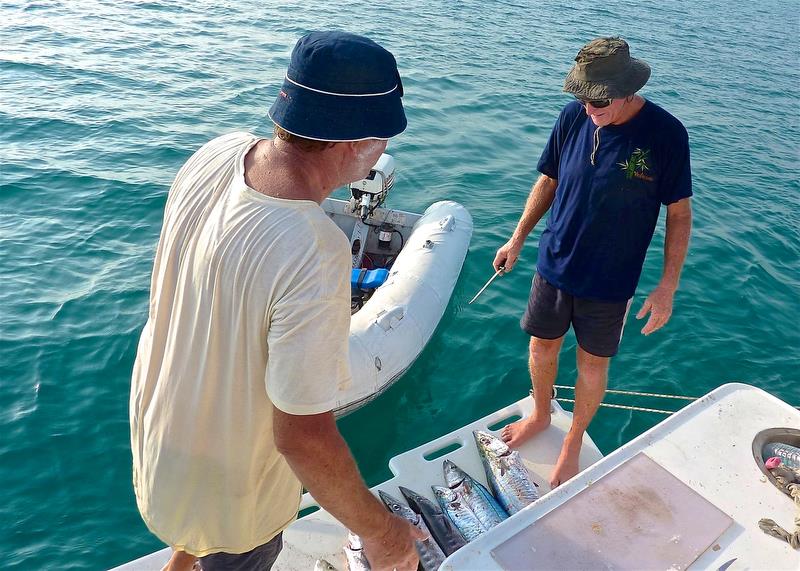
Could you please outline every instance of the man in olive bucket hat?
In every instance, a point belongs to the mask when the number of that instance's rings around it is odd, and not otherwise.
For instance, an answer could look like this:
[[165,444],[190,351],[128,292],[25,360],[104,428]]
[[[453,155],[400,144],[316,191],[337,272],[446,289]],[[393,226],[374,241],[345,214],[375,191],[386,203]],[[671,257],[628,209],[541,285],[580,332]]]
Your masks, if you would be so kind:
[[669,319],[691,231],[691,180],[688,135],[681,123],[661,107],[637,94],[651,76],[648,64],[630,56],[628,43],[618,37],[593,39],[580,50],[562,89],[576,98],[563,108],[538,163],[539,177],[533,187],[520,220],[510,240],[497,251],[493,266],[512,270],[526,238],[546,212],[550,212],[539,242],[537,267],[526,311],[520,325],[530,336],[529,363],[535,401],[534,414],[504,428],[502,436],[513,448],[543,430],[550,424],[550,400],[563,338],[571,325],[578,341],[574,418],[549,482],[554,488],[578,473],[581,440],[604,395],[610,358],[617,353],[625,321],[663,203],[667,209],[663,272],[658,285],[648,296],[636,318],[650,317],[641,332],[646,336],[664,326]]
[[411,570],[418,566],[414,540],[426,537],[416,528],[388,511],[366,488],[351,455],[336,426],[333,413],[338,387],[349,384],[350,256],[348,240],[319,205],[335,188],[365,177],[392,137],[406,129],[401,82],[393,54],[367,38],[342,32],[312,32],[297,41],[283,85],[270,112],[276,136],[267,140],[242,132],[225,135],[206,144],[184,164],[170,190],[153,273],[148,320],[142,333],[133,373],[130,407],[135,494],[140,512],[151,531],[175,550],[167,569],[187,569],[196,562],[199,569],[270,569],[281,548],[281,532],[297,517],[303,485],[322,506],[360,537],[373,568]]

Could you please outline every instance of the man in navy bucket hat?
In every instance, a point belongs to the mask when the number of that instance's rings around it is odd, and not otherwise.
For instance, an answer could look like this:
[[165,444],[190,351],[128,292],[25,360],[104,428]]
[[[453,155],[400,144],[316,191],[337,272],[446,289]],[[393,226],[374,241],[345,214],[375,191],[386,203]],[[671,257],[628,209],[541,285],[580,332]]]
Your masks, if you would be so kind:
[[393,54],[365,37],[342,32],[312,32],[297,41],[282,87],[269,113],[275,125],[274,138],[264,139],[242,132],[225,135],[206,144],[183,165],[170,190],[154,266],[148,319],[141,337],[133,372],[130,407],[133,478],[138,507],[150,530],[174,549],[168,570],[271,569],[282,547],[282,532],[297,516],[303,486],[329,512],[360,538],[373,569],[414,570],[419,562],[413,541],[426,538],[417,528],[387,511],[366,487],[333,418],[338,388],[351,382],[348,351],[350,314],[350,255],[348,239],[319,206],[334,189],[365,177],[386,147],[388,139],[406,129],[401,82]]

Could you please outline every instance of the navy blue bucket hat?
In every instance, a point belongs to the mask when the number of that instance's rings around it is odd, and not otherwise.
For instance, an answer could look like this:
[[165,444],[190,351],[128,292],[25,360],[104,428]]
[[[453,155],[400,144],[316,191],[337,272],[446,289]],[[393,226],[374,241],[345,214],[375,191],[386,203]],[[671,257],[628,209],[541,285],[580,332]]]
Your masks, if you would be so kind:
[[325,32],[312,32],[300,38],[295,46],[283,85],[268,114],[273,122],[289,133],[309,139],[337,142],[371,139],[387,139],[400,133],[406,128],[407,122],[401,101],[403,89],[395,59],[391,53],[368,38],[350,33],[329,31]]

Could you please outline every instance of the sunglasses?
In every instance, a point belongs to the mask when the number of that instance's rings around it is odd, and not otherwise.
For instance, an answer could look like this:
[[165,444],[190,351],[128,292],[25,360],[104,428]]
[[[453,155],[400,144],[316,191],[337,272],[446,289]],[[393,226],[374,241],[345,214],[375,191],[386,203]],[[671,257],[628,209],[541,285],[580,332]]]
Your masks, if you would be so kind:
[[584,105],[591,104],[595,108],[599,109],[607,107],[613,102],[613,99],[590,100],[575,96],[575,97],[580,103]]

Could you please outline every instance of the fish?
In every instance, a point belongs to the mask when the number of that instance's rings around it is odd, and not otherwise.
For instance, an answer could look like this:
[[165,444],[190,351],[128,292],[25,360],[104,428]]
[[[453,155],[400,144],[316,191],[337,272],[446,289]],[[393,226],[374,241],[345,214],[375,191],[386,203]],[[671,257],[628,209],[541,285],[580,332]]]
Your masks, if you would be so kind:
[[363,546],[360,537],[350,532],[348,535],[348,542],[344,547],[344,551],[347,563],[347,567],[349,571],[370,571],[371,567],[363,550]]
[[413,512],[421,516],[429,532],[447,557],[468,543],[463,535],[438,505],[427,498],[407,488],[399,486],[400,491]]
[[487,529],[471,508],[460,492],[460,490],[455,490],[442,486],[432,486],[433,492],[444,513],[448,516],[464,537],[468,542],[474,540],[486,531]]
[[518,451],[512,451],[504,441],[484,431],[474,431],[473,433],[488,482],[496,498],[506,511],[510,514],[516,513],[539,498],[535,483],[531,478],[523,463]]
[[433,492],[444,513],[448,515],[467,541],[472,541],[484,532],[498,524],[509,516],[487,489],[479,482],[475,480],[451,461],[445,460],[443,464],[444,476],[448,487],[432,486]]
[[318,559],[315,564],[314,571],[336,571],[336,569],[331,563],[324,559]]
[[405,519],[428,535],[427,540],[416,540],[415,544],[419,557],[419,561],[423,571],[437,571],[446,558],[444,552],[436,542],[426,525],[420,514],[414,512],[410,507],[406,506],[389,494],[379,490],[379,496],[389,511]]
[[445,480],[450,489],[460,489],[464,498],[487,529],[496,525],[508,517],[508,514],[486,487],[462,470],[450,460],[444,460],[443,465]]

